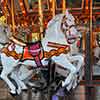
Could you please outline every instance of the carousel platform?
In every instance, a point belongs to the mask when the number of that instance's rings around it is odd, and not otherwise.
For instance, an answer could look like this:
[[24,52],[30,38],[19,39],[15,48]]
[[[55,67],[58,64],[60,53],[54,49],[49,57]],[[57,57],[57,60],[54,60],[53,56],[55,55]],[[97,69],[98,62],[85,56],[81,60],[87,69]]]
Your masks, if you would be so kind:
[[[19,96],[12,97],[9,93],[7,87],[3,81],[1,79],[0,81],[0,100],[100,100],[100,94],[99,96],[100,92],[100,87],[96,87],[90,88],[83,86],[78,86],[75,91],[74,91],[69,94],[64,94],[63,96],[59,95],[57,95],[57,94],[52,97],[53,98],[47,98],[49,99],[45,98],[44,94],[40,93],[41,92],[37,93],[34,93],[30,90],[26,92],[24,92]],[[48,97],[50,97],[49,94]]]
[[9,94],[7,86],[4,81],[0,79],[0,100],[13,100],[13,97]]
[[[92,87],[87,87],[83,85],[78,86],[74,91],[69,94],[64,94],[63,96],[55,94],[52,98],[53,99],[51,99],[51,95],[48,95],[48,99],[44,97],[46,96],[45,95],[39,92],[37,93],[32,92],[32,91],[30,88],[27,92],[23,92],[20,96],[17,96],[13,97],[9,92],[9,90],[7,86],[3,80],[1,78],[0,81],[0,100],[96,100],[100,100],[100,94],[99,96],[100,92],[100,86],[94,87],[90,88]],[[100,66],[94,65],[93,68],[94,76],[100,76]],[[90,94],[91,96],[93,98],[90,98]]]
[[93,68],[93,75],[98,76],[100,76],[100,65],[94,65]]

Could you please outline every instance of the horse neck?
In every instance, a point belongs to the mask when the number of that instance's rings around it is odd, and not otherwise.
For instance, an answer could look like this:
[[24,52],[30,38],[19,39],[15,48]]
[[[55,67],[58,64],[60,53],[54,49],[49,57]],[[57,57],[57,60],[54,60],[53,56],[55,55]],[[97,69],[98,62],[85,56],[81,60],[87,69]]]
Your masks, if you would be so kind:
[[63,14],[59,15],[57,15],[52,19],[48,25],[48,27],[46,31],[45,39],[48,39],[48,41],[56,42],[59,43],[66,44],[66,42],[67,44],[66,39],[64,35],[61,30],[60,25],[61,27],[61,23],[63,16]]
[[4,45],[0,43],[0,51],[4,46]]
[[14,51],[16,51],[18,53],[22,53],[23,49],[23,47],[19,45],[12,42],[8,47],[14,46],[12,47],[14,47]]
[[74,42],[76,43],[71,44],[70,47],[70,53],[73,54],[78,53],[77,41]]
[[4,32],[5,28],[4,26],[0,25],[0,43],[1,43],[5,44],[9,42],[8,36],[6,32]]

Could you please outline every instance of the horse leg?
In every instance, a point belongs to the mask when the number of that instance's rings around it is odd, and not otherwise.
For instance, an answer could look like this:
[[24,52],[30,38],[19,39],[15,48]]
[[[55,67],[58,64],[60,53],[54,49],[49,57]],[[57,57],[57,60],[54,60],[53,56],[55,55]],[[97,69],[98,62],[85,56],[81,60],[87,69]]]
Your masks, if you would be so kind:
[[[83,56],[80,55],[71,56],[69,58],[70,61],[77,61],[76,69],[77,69],[76,76],[77,77],[77,80],[74,82],[75,84],[79,83],[82,78],[83,75],[82,70],[84,64],[84,59]],[[75,82],[76,82],[76,83]]]
[[78,72],[79,72],[84,63],[84,59],[83,56],[79,55],[74,55],[76,56],[69,56],[69,58],[68,59],[72,62],[77,61],[77,69],[76,67],[77,71]]
[[11,72],[11,69],[10,71],[6,69],[3,68],[2,72],[1,73],[1,78],[6,82],[10,89],[10,91],[12,94],[16,94],[16,88],[13,84],[9,79],[8,76]]
[[7,84],[10,89],[10,91],[12,94],[16,94],[16,88],[12,82],[10,80],[8,76],[9,75],[13,72],[16,66],[18,61],[13,58],[14,57],[10,57],[6,56],[3,52],[1,55],[1,57],[2,65],[3,69],[1,73],[1,77]]
[[65,87],[67,84],[68,86],[73,79],[74,81],[74,76],[76,72],[76,67],[70,63],[68,59],[67,60],[66,55],[62,54],[61,55],[52,57],[52,60],[57,64],[66,68],[66,69],[70,71],[70,72],[66,79],[64,79],[66,80],[62,82],[62,86]]
[[17,86],[17,90],[16,88],[18,94],[22,93],[21,92],[21,89],[18,78],[17,77],[15,73],[13,71],[12,74],[9,76],[13,79],[14,79],[17,84],[18,88]]
[[18,86],[17,93],[20,94],[21,92],[21,90],[23,90],[27,89],[26,84],[25,86],[24,82],[19,79],[18,73],[19,72],[15,71],[11,74],[11,78],[13,78],[17,84]]

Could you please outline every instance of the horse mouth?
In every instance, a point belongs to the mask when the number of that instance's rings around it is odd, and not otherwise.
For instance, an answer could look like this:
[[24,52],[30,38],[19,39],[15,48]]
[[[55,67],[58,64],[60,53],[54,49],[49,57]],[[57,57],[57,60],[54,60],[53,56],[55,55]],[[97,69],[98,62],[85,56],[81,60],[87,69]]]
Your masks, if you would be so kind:
[[74,43],[76,40],[76,38],[71,38],[73,37],[69,38],[68,38],[67,42],[70,44]]

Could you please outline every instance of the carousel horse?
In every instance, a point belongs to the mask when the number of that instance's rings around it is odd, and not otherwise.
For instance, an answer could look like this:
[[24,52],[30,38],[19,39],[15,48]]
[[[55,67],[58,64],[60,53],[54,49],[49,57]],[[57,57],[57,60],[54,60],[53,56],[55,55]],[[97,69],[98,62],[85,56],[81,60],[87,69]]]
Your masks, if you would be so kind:
[[[79,32],[77,30],[75,26],[75,20],[73,16],[67,11],[66,10],[66,14],[61,14],[57,15],[50,21],[46,30],[45,37],[39,42],[29,44],[27,48],[29,49],[28,51],[30,54],[32,58],[31,59],[26,57],[26,59],[25,60],[22,54],[25,50],[22,48],[25,48],[26,44],[22,43],[21,43],[11,36],[9,38],[9,43],[4,46],[1,50],[1,58],[3,69],[1,73],[1,78],[6,82],[10,89],[10,91],[12,94],[16,94],[16,90],[18,92],[18,89],[25,89],[26,87],[23,81],[18,78],[20,77],[15,75],[17,75],[15,69],[16,71],[16,66],[20,65],[33,66],[33,68],[42,67],[48,65],[48,59],[50,59],[58,65],[62,66],[63,67],[70,72],[64,81],[62,81],[62,87],[67,87],[67,85],[69,89],[73,86],[74,88],[73,84],[76,80],[76,75],[79,71],[84,62],[83,60],[83,56],[77,53],[75,55],[71,52],[69,50],[74,48],[73,45],[79,36]],[[16,89],[16,88],[12,82],[10,81],[8,76],[14,72],[15,70],[15,73],[13,74],[15,78],[15,80],[19,87]],[[77,67],[70,63],[76,60],[78,62]],[[0,32],[0,34],[4,35],[3,32]],[[8,31],[5,32],[9,33]],[[17,41],[17,45],[16,43]],[[53,47],[52,45],[53,43]]]
[[94,63],[99,66],[100,64],[100,34],[99,32],[96,36],[97,47],[95,48],[94,49],[94,56],[95,62]]
[[[46,31],[46,35],[44,39],[48,39],[47,38],[49,39],[44,42],[48,45],[49,45],[49,42],[47,41],[51,41],[51,45],[55,43],[59,43],[59,42],[64,45],[70,45],[70,53],[69,51],[66,55],[67,60],[70,62],[70,64],[66,61],[67,64],[69,64],[68,67],[66,64],[65,69],[66,67],[66,65],[68,70],[72,71],[73,70],[74,72],[74,69],[70,70],[72,69],[70,68],[73,68],[71,66],[75,67],[76,69],[76,74],[77,72],[81,72],[80,70],[84,64],[84,59],[83,55],[79,53],[77,45],[77,41],[78,41],[77,39],[81,37],[81,36],[80,32],[77,32],[75,24],[74,20],[75,22],[75,20],[73,16],[67,12],[66,13],[68,16],[67,17],[62,14],[56,15],[53,19],[49,21]],[[74,82],[69,80],[71,79],[70,76],[72,74],[70,74],[68,79],[67,77],[63,83],[62,81],[62,86],[66,86],[67,84],[67,90],[70,90],[71,88],[71,81],[72,83]],[[55,34],[53,33],[58,34],[59,32],[59,35],[57,35],[54,37],[49,38],[51,37],[49,36]],[[71,62],[75,62],[76,60],[77,64],[76,66],[72,64]],[[45,50],[50,50],[53,49],[49,47]],[[62,40],[62,38],[64,38],[65,36],[65,39]],[[60,65],[58,61],[57,63],[59,65]],[[68,87],[68,83],[70,83],[69,85]],[[57,37],[60,36],[60,38]],[[79,27],[78,29],[80,29]],[[71,30],[71,34],[70,32]],[[68,19],[70,20],[67,20]],[[74,85],[73,86],[74,88]]]

